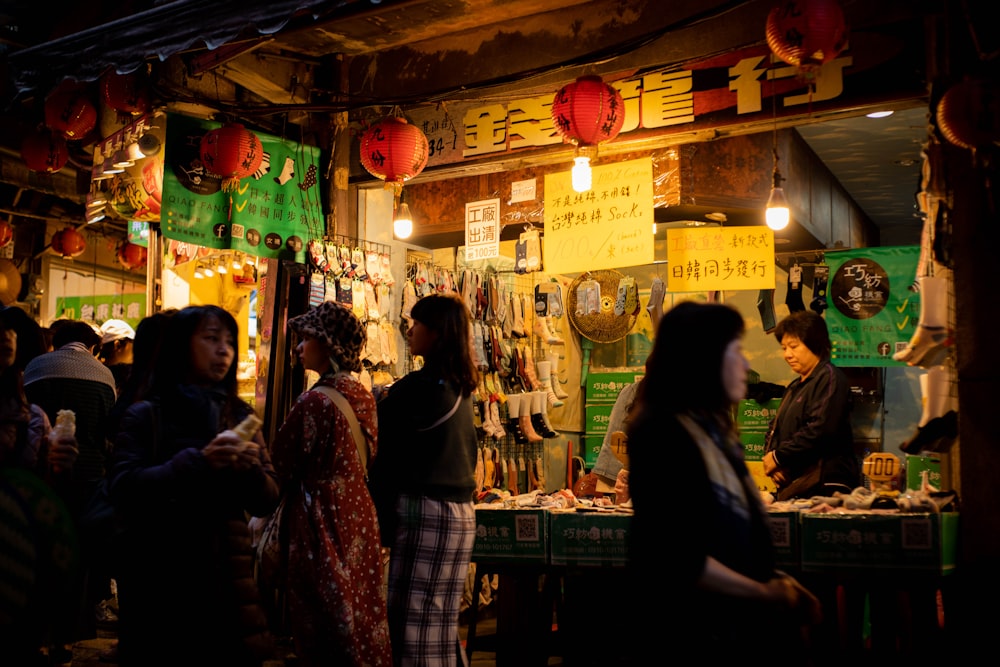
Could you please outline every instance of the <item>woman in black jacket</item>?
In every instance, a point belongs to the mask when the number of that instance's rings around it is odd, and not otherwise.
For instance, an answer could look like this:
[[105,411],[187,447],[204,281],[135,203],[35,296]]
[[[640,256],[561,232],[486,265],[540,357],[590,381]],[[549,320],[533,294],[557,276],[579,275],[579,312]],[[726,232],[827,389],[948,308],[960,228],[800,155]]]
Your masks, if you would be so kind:
[[472,359],[470,314],[462,300],[454,293],[431,294],[417,301],[411,310],[412,323],[407,334],[411,355],[423,357],[423,367],[406,375],[394,384],[378,403],[379,451],[372,468],[373,498],[391,489],[395,497],[390,523],[379,513],[383,543],[391,548],[388,584],[388,615],[394,663],[398,666],[445,667],[457,664],[462,651],[458,633],[459,608],[475,538],[474,473],[477,444],[471,395],[478,384],[478,371]]
[[231,430],[253,411],[237,394],[235,354],[239,328],[230,313],[215,306],[189,306],[175,313],[167,324],[148,395],[126,409],[115,440],[110,479],[110,496],[122,520],[123,533],[119,539],[119,663],[124,667],[134,665],[171,667],[178,665],[256,667],[274,656],[265,617],[252,576],[252,555],[246,515],[265,516],[277,506],[279,489],[267,450],[260,433],[246,441]]

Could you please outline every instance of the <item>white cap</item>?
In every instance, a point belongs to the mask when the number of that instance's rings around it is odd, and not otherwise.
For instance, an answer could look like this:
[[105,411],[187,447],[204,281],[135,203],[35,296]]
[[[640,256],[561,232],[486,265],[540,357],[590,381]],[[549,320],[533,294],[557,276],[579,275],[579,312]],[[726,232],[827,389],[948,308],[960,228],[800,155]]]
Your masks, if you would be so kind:
[[117,319],[111,319],[106,321],[101,325],[100,330],[102,337],[102,345],[111,342],[124,338],[134,341],[135,331],[127,322]]

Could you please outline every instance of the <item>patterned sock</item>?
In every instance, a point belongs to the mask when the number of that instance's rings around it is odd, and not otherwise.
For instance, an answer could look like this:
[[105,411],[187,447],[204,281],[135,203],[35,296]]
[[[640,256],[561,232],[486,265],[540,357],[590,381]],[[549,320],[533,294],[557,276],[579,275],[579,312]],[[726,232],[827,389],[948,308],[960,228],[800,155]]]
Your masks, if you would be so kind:
[[797,312],[805,310],[802,294],[802,268],[797,263],[789,268],[788,277],[786,298],[785,302],[791,313]]
[[829,272],[829,267],[826,265],[817,265],[815,268],[813,293],[814,297],[810,304],[810,309],[821,315],[828,305],[827,300],[827,291]]

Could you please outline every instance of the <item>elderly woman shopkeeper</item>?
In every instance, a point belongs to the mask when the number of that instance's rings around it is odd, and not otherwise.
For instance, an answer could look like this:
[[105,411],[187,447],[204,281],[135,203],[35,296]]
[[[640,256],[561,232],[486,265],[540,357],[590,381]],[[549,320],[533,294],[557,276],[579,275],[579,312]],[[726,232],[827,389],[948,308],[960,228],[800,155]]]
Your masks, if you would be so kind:
[[831,343],[825,320],[815,312],[806,310],[792,313],[778,324],[774,333],[782,348],[784,359],[798,376],[787,387],[767,440],[766,451],[763,461],[765,473],[775,482],[779,501],[796,497],[831,496],[836,492],[849,493],[860,484],[860,464],[855,453],[850,418],[850,388],[846,375],[830,361]]

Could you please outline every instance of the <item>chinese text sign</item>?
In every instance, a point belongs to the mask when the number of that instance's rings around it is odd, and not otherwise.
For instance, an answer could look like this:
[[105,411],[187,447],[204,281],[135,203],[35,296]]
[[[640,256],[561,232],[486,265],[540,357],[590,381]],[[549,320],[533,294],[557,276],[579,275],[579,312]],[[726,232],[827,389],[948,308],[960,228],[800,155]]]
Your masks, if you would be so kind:
[[730,290],[773,289],[775,285],[774,232],[765,226],[717,227],[667,229],[667,259],[668,265],[667,288],[668,292],[684,292]]
[[263,147],[264,159],[257,172],[241,180],[237,189],[231,192],[222,191],[222,179],[208,172],[202,164],[199,153],[200,138],[221,124],[169,113],[165,157],[161,227],[166,238],[216,249],[235,249],[260,257],[305,261],[305,245],[309,240],[323,237],[325,230],[318,181],[318,149],[255,131]]
[[890,367],[907,365],[892,359],[893,354],[905,348],[916,331],[920,313],[920,294],[913,289],[919,255],[919,246],[864,248],[826,253],[826,261],[829,266],[828,307],[825,315],[832,343],[831,359],[838,367]]
[[544,194],[544,219],[545,229],[544,264],[548,273],[557,274],[649,264],[654,260],[652,231],[654,219],[652,164],[651,157],[592,168],[592,189],[579,193],[572,189],[570,171],[545,175]]
[[500,199],[493,199],[467,203],[465,207],[465,243],[466,261],[478,260],[494,258],[499,256],[500,226]]

